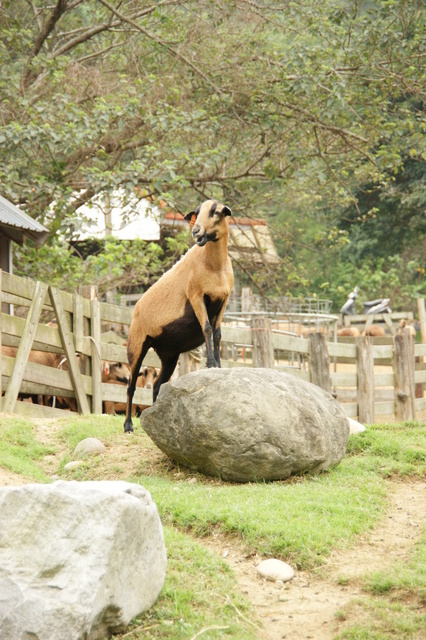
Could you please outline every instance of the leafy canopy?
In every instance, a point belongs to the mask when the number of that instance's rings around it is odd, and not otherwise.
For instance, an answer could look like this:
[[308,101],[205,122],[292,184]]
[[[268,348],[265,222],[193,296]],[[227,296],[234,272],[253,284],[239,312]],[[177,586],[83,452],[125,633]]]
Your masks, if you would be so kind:
[[[225,198],[235,212],[256,217],[274,217],[280,246],[286,246],[286,232],[294,211],[304,211],[305,223],[292,236],[295,242],[292,261],[284,259],[282,269],[259,280],[285,292],[319,285],[310,273],[319,260],[306,268],[307,278],[297,276],[304,250],[298,252],[311,226],[321,227],[326,237],[337,237],[332,228],[340,229],[356,248],[360,260],[387,256],[389,233],[403,206],[403,229],[410,229],[399,242],[389,242],[389,252],[402,252],[414,242],[421,245],[417,260],[424,258],[424,242],[417,236],[424,231],[421,214],[424,203],[425,120],[424,115],[425,6],[420,0],[318,0],[288,2],[236,0],[164,0],[154,3],[144,0],[57,0],[49,4],[41,0],[4,2],[0,40],[0,65],[8,71],[0,80],[0,176],[3,194],[52,229],[51,244],[61,249],[54,232],[67,226],[67,217],[96,193],[120,187],[162,197],[184,210],[205,197]],[[45,218],[51,202],[55,202],[54,220]],[[340,268],[347,254],[332,253]]]

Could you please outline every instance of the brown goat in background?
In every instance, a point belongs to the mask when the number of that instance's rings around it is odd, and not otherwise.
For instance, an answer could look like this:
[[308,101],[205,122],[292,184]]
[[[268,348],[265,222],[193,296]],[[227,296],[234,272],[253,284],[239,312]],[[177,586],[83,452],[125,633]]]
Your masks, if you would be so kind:
[[337,331],[337,336],[342,337],[357,337],[361,336],[361,334],[360,330],[356,327],[346,327],[342,328]]
[[148,349],[152,347],[158,355],[162,364],[161,372],[154,384],[153,401],[155,402],[161,384],[169,380],[175,368],[180,354],[206,344],[208,367],[220,367],[220,356],[221,322],[233,284],[233,269],[228,253],[228,217],[232,213],[228,207],[213,200],[208,200],[184,217],[191,222],[193,236],[197,243],[183,257],[150,288],[145,292],[135,307],[129,331],[127,352],[131,373],[131,379],[128,388],[126,418],[124,425],[124,432],[133,432],[131,416],[132,412],[132,401],[140,368]]
[[377,337],[385,337],[386,333],[385,329],[381,326],[372,324],[368,327],[362,332],[362,335],[366,336]]

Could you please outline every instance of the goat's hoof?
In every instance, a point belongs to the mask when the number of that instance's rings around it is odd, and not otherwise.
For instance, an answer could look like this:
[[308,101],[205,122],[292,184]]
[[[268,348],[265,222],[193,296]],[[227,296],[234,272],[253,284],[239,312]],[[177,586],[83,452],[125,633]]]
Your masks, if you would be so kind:
[[131,421],[129,422],[126,421],[124,425],[124,432],[127,433],[133,433],[133,426]]
[[220,368],[220,366],[217,362],[217,361],[213,359],[214,360],[208,361],[207,362],[207,368]]

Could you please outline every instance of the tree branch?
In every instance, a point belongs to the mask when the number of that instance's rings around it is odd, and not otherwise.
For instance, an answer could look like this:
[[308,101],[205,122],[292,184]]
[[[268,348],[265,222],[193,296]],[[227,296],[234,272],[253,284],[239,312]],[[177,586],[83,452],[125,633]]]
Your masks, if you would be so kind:
[[57,3],[45,24],[42,28],[35,42],[26,64],[21,81],[21,89],[25,90],[30,82],[31,76],[31,64],[34,59],[39,53],[43,45],[54,28],[56,24],[64,12],[67,11],[67,0],[57,0]]
[[106,0],[97,0],[102,4],[121,20],[130,24],[150,39],[164,47],[167,53],[176,57],[182,61],[194,71],[198,75],[202,77],[218,94],[222,94],[222,92],[218,86],[202,71],[185,56],[181,54],[175,49],[162,40],[162,39],[148,31],[132,19],[127,17],[117,10]]

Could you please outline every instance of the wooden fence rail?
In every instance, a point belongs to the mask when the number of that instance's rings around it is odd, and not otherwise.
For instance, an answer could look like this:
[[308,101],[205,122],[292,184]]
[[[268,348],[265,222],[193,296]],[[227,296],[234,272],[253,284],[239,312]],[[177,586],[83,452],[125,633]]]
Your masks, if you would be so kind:
[[[0,378],[4,396],[0,398],[0,410],[35,416],[65,415],[64,411],[39,404],[30,404],[18,398],[23,394],[75,398],[81,414],[101,413],[104,401],[126,402],[126,389],[124,385],[101,383],[101,361],[128,363],[125,341],[132,314],[131,308],[99,302],[91,289],[83,294],[72,295],[40,282],[35,282],[0,271],[0,305],[14,305],[15,314],[0,313],[0,345],[17,347],[16,358],[0,355]],[[366,423],[374,422],[376,416],[393,415],[399,420],[414,419],[417,413],[426,409],[424,390],[426,383],[426,344],[414,344],[408,334],[386,339],[346,338],[331,342],[320,332],[303,338],[272,330],[269,318],[257,318],[250,326],[222,326],[222,367],[273,367],[312,382],[333,393],[348,415]],[[31,350],[63,354],[69,364],[66,371],[27,361]],[[180,361],[180,374],[204,365],[204,357],[192,367],[191,356],[184,354]],[[152,404],[152,391],[137,388],[134,399],[135,404]],[[145,365],[159,367],[160,361],[151,349],[144,360]],[[47,325],[55,317],[58,327]],[[83,372],[80,365],[82,357],[86,363]]]

